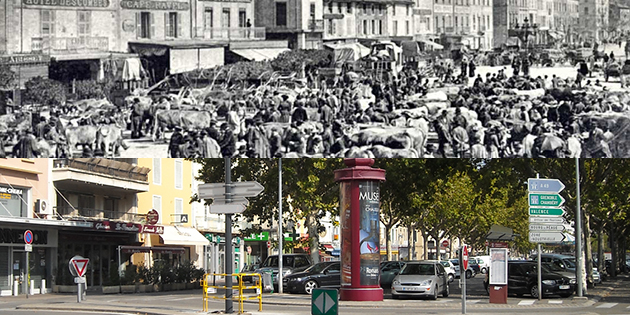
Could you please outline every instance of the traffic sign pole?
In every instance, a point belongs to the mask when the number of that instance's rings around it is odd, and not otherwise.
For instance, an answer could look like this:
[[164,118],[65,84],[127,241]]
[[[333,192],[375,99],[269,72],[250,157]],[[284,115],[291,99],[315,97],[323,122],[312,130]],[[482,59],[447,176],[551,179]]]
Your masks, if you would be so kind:
[[[225,313],[230,314],[234,312],[233,307],[232,294],[233,296],[232,285],[233,260],[232,253],[232,215],[226,212],[225,225],[226,236],[225,245],[225,253],[226,257],[225,262],[225,273],[229,276],[226,276],[226,290]],[[227,156],[224,161],[225,173],[225,199],[227,204],[231,203],[232,199],[231,176],[231,159]]]
[[[25,278],[26,286],[26,297],[28,300],[30,289],[29,291],[30,280],[30,276],[29,255],[30,251],[29,250],[25,250],[26,262],[26,269],[25,273],[26,279]],[[31,230],[26,230],[24,233],[25,249],[30,245],[32,246],[33,238],[33,234]]]
[[467,313],[466,304],[466,274],[468,266],[468,250],[466,245],[463,245],[462,248],[460,258],[460,278],[462,281],[462,314],[466,314]]

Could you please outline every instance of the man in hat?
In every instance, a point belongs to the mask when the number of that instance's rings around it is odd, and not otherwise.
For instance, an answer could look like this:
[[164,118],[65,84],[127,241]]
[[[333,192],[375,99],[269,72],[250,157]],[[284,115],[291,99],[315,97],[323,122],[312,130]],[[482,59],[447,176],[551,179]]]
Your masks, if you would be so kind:
[[134,139],[142,137],[142,130],[144,110],[139,97],[135,97],[134,102],[132,106],[132,112],[131,116],[132,124],[132,138]]
[[182,153],[180,149],[180,147],[184,142],[184,137],[181,132],[182,132],[182,128],[180,126],[176,126],[174,131],[172,135],[171,136],[169,143],[169,149],[170,157],[173,158],[180,158],[182,157]]
[[436,132],[438,136],[438,140],[439,144],[437,152],[444,158],[446,158],[445,150],[446,144],[450,145],[452,141],[450,131],[451,121],[446,110],[443,110],[441,114],[434,122],[434,127]]
[[236,151],[236,140],[233,132],[227,122],[221,125],[221,139],[219,143],[223,157],[233,157]]
[[23,135],[13,148],[12,153],[13,157],[20,158],[36,158],[39,153],[39,149],[35,138],[31,129],[26,129],[28,130],[23,131]]
[[298,122],[302,122],[302,123],[308,120],[308,114],[305,108],[303,103],[299,103],[296,105],[298,105],[296,109],[294,111],[291,118],[291,121]]

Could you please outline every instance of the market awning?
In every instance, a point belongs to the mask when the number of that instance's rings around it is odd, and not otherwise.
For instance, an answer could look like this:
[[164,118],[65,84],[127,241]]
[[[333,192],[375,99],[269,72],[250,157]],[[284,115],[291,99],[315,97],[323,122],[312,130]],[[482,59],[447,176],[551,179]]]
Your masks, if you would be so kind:
[[178,226],[165,226],[164,233],[159,236],[165,245],[188,245],[192,246],[199,245],[209,245],[210,243],[200,232],[193,228],[184,227]]
[[409,57],[419,56],[420,52],[418,45],[419,44],[415,41],[402,41],[401,44],[403,51],[403,55]]
[[444,49],[444,46],[440,44],[433,41],[428,40],[424,39],[418,39],[417,41],[424,44],[425,45],[433,48],[439,50]]
[[274,59],[279,55],[284,52],[290,50],[287,48],[262,48],[258,49],[232,49],[231,51],[236,54],[240,55],[242,57],[251,61],[259,61],[270,60]]

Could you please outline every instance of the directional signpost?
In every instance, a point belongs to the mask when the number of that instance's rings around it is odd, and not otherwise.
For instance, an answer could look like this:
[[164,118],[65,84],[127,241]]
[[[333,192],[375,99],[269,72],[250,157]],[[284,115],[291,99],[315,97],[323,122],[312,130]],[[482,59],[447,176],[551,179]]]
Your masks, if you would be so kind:
[[565,236],[561,231],[555,232],[547,232],[531,231],[530,230],[529,235],[530,242],[543,243],[558,243],[562,242],[565,238]]
[[538,206],[539,207],[559,207],[564,204],[565,200],[561,195],[557,194],[535,194],[529,193],[529,203],[530,207]]
[[557,208],[531,208],[529,209],[529,213],[530,215],[541,216],[547,216],[560,217],[564,215],[564,213],[563,209]]
[[557,179],[549,179],[533,178],[529,178],[528,181],[528,189],[530,192],[551,193],[558,193],[565,189],[565,185]]
[[336,289],[313,289],[312,296],[312,300],[311,315],[338,315],[338,294]]

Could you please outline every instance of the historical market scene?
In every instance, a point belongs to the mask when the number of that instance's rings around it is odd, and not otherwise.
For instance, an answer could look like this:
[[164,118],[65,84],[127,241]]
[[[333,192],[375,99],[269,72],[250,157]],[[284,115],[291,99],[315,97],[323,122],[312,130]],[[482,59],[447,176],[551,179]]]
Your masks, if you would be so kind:
[[325,1],[213,0],[93,0],[7,1],[0,11],[0,157],[57,157],[64,158],[117,157],[237,157],[268,158],[277,157],[416,158],[469,157],[476,158],[543,157],[630,158],[630,116],[628,82],[630,71],[630,3],[608,1],[406,0],[329,0]]

